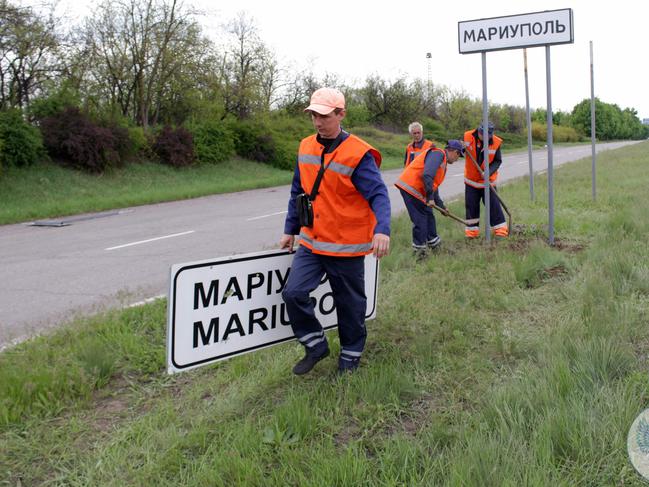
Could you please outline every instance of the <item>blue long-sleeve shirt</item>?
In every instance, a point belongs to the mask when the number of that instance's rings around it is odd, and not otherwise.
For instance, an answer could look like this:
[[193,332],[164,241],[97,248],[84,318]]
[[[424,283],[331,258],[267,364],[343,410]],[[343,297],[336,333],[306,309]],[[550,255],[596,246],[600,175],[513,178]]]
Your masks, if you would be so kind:
[[427,201],[433,200],[438,207],[445,208],[444,203],[439,195],[439,191],[433,191],[433,182],[436,174],[442,164],[444,157],[444,155],[438,151],[433,150],[429,150],[425,156],[425,160],[423,174],[424,187]]
[[[374,233],[390,235],[390,227],[391,207],[387,188],[382,179],[381,174],[371,153],[368,151],[363,157],[352,174],[351,179],[353,185],[368,202],[377,220]],[[299,234],[300,226],[296,206],[296,197],[304,192],[301,183],[299,164],[296,164],[291,189],[287,215],[284,228],[284,234],[295,235]],[[333,141],[318,139],[325,147],[325,153],[330,153],[344,140],[349,137],[349,133],[342,131],[340,135]]]

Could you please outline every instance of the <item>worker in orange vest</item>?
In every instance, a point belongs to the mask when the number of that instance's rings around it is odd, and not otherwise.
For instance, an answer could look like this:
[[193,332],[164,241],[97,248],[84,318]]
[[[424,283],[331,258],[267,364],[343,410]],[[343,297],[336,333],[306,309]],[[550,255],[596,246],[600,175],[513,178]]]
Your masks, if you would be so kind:
[[445,177],[447,163],[452,164],[464,155],[464,145],[462,141],[456,140],[449,140],[444,150],[436,148],[430,148],[419,155],[405,168],[395,184],[400,191],[412,223],[412,246],[416,256],[421,259],[427,255],[428,249],[434,249],[440,245],[441,240],[437,232],[435,218],[430,204],[432,202],[443,210],[446,210],[444,203],[439,195],[439,188]]
[[423,127],[421,123],[417,122],[413,122],[409,125],[408,130],[412,138],[412,142],[407,145],[404,160],[404,167],[411,163],[418,155],[430,148],[434,148],[435,144],[431,141],[423,138]]
[[[466,218],[465,237],[470,238],[479,238],[480,230],[479,222],[480,218],[480,202],[484,202],[484,180],[474,161],[484,170],[483,129],[482,124],[475,130],[469,130],[464,133],[464,142],[466,149],[464,180],[465,184],[465,204]],[[501,147],[502,139],[494,134],[494,124],[489,121],[488,130],[489,140],[488,144],[489,178],[491,185],[495,187],[499,169],[502,163]],[[490,190],[490,222],[491,230],[497,237],[508,237],[508,228],[502,208],[494,192]]]
[[320,88],[312,94],[309,106],[304,110],[310,114],[317,133],[303,139],[300,144],[283,233],[279,247],[293,249],[296,234],[301,238],[282,294],[294,334],[305,349],[305,356],[292,369],[296,375],[305,374],[330,353],[328,343],[321,324],[316,317],[310,293],[318,287],[325,274],[330,282],[338,320],[338,331],[341,347],[338,363],[338,373],[351,372],[358,368],[366,339],[365,317],[367,305],[364,277],[364,256],[371,253],[379,259],[389,253],[391,208],[387,189],[379,171],[381,156],[379,152],[363,140],[342,130],[341,122],[345,116],[345,97],[338,89]]

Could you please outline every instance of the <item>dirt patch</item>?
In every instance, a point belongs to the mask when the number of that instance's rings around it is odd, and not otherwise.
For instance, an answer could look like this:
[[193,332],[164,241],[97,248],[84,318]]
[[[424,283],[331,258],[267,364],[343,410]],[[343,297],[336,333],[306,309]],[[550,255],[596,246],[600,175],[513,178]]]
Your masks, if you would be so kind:
[[104,390],[96,391],[92,401],[94,405],[92,412],[91,426],[98,432],[106,432],[112,429],[126,414],[130,407],[129,400],[129,384],[125,377],[121,376],[111,382],[110,391]]
[[441,404],[430,394],[425,394],[412,402],[407,412],[399,416],[398,426],[393,428],[387,433],[392,434],[400,432],[410,436],[415,436],[428,421],[431,411],[439,408]]
[[[168,388],[170,394],[175,398],[180,398],[184,396],[186,392],[186,386],[191,383],[195,381],[195,377],[190,374],[178,374],[173,377],[173,382]],[[209,398],[203,398],[207,400]]]
[[538,241],[538,239],[511,238],[510,238],[508,242],[508,248],[513,252],[519,254],[526,254],[532,242]]
[[335,444],[337,448],[346,448],[353,440],[357,439],[361,436],[362,432],[361,428],[356,422],[352,420],[348,425],[345,425],[341,431],[334,435],[333,439]]
[[510,236],[542,237],[548,234],[549,226],[547,225],[525,224],[517,223],[513,223],[510,229]]
[[545,269],[543,275],[543,279],[550,279],[559,277],[568,274],[568,270],[562,265],[555,265],[555,266]]
[[96,415],[92,423],[95,429],[99,432],[106,432],[112,430],[115,425],[120,421],[128,407],[128,403],[121,398],[117,397],[118,398],[112,398],[98,405],[96,409]]
[[[517,254],[526,254],[531,246],[540,243],[548,245],[547,237],[528,237],[521,235],[510,237],[507,242],[508,249]],[[557,239],[555,237],[554,245],[550,247],[552,248],[565,253],[576,254],[586,249],[586,245],[585,244],[572,241]]]
[[586,249],[586,245],[576,242],[564,241],[560,239],[555,239],[554,246],[552,246],[558,250],[566,252],[575,254],[580,252]]

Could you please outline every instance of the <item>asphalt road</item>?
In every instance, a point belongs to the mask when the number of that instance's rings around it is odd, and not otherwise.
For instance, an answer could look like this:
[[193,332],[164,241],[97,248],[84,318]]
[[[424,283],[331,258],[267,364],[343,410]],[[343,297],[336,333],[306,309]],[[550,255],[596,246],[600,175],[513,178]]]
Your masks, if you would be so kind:
[[[65,226],[36,226],[25,224],[0,226],[0,349],[81,315],[112,307],[129,306],[167,293],[170,266],[174,264],[275,248],[283,230],[289,187],[285,186],[131,208],[117,211],[71,217],[46,222]],[[499,183],[529,174],[527,152],[506,155],[500,172]],[[450,167],[440,193],[446,201],[463,194],[463,159]],[[554,147],[554,166],[590,156],[591,146]],[[400,196],[393,184],[401,170],[384,171],[384,178],[390,189],[393,215],[405,209]],[[547,170],[547,150],[538,150],[533,152],[534,170]],[[634,142],[598,144],[597,151],[617,148]],[[548,198],[543,193],[537,198]]]

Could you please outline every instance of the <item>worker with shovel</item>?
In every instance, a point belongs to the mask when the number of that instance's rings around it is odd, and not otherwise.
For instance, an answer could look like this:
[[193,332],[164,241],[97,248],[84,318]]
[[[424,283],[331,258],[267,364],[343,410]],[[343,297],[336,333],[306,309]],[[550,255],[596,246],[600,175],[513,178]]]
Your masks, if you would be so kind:
[[[470,239],[479,237],[480,231],[479,221],[480,217],[480,202],[484,202],[484,181],[483,176],[484,168],[483,127],[482,122],[477,129],[466,131],[464,135],[464,142],[466,154],[465,161],[465,201],[466,219],[465,236]],[[501,149],[502,139],[494,134],[494,123],[488,122],[488,137],[489,182],[494,188],[498,175],[498,170],[502,162]],[[491,231],[498,237],[507,237],[509,232],[508,226],[496,191],[490,191],[490,221]]]
[[434,204],[445,214],[449,214],[439,194],[439,187],[445,178],[447,163],[452,164],[464,155],[464,144],[458,140],[449,140],[445,149],[429,148],[414,159],[404,170],[395,184],[400,191],[412,223],[412,244],[416,257],[421,258],[426,257],[428,249],[434,249],[440,245],[441,240],[437,232],[435,218],[431,208]]

